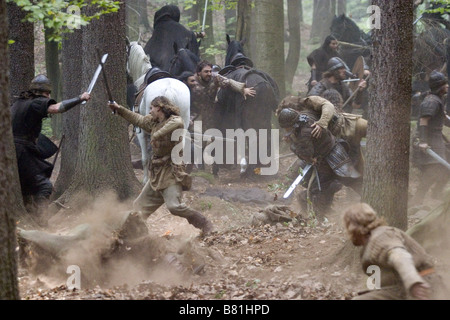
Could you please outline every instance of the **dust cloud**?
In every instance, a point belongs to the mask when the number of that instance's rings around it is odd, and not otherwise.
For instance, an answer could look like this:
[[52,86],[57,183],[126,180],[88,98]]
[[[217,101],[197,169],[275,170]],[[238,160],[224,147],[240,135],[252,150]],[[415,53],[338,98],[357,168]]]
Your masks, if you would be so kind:
[[[160,235],[150,235],[147,223],[139,216],[131,214],[132,203],[121,203],[111,191],[99,197],[89,205],[84,204],[81,210],[62,210],[50,219],[49,232],[31,230],[24,232],[29,248],[21,251],[28,252],[27,263],[40,280],[50,287],[66,283],[71,275],[68,271],[68,267],[73,266],[79,268],[81,279],[81,288],[91,288],[97,285],[104,287],[123,285],[134,286],[145,280],[150,281],[154,280],[166,284],[181,283],[189,271],[201,265],[201,256],[195,257],[197,248],[192,244],[192,238],[186,237],[169,239]],[[89,199],[87,195],[78,194],[78,201]],[[27,232],[34,233],[29,236]]]

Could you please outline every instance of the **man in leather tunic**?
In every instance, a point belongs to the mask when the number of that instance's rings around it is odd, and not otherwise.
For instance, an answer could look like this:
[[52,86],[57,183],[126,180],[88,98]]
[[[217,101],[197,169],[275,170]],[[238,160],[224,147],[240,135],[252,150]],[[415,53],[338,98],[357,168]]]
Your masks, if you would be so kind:
[[172,134],[175,130],[184,128],[183,121],[179,114],[179,108],[173,104],[165,97],[159,96],[152,101],[150,114],[144,116],[129,110],[115,103],[108,105],[112,110],[134,125],[140,127],[151,135],[151,142],[153,153],[150,169],[150,178],[139,195],[134,201],[133,206],[134,210],[141,212],[143,218],[146,219],[163,204],[165,203],[171,214],[186,218],[188,222],[197,228],[201,229],[204,235],[209,234],[213,229],[212,223],[204,216],[199,212],[192,209],[182,202],[182,191],[190,189],[192,181],[190,176],[185,172],[185,163],[175,164],[171,159],[172,149],[181,141],[171,141]]
[[448,290],[443,283],[441,278],[434,268],[434,260],[424,249],[420,244],[400,229],[388,226],[383,218],[378,216],[372,207],[366,203],[357,203],[349,207],[345,212],[343,218],[344,225],[353,244],[362,247],[361,254],[361,260],[363,272],[367,273],[370,266],[379,267],[380,288],[375,288],[361,293],[352,299],[359,300],[378,300],[435,299],[449,299]]
[[[318,177],[311,181],[310,189],[311,201],[316,208],[318,213],[324,213],[329,209],[332,203],[335,193],[341,189],[343,185],[347,185],[359,193],[362,181],[360,173],[354,167],[352,162],[342,144],[338,142],[328,129],[323,130],[322,134],[318,137],[313,137],[311,132],[315,129],[311,125],[319,119],[309,110],[303,110],[299,112],[293,109],[285,108],[278,114],[278,120],[281,128],[285,129],[287,133],[283,139],[290,144],[291,151],[297,155],[303,161],[303,165],[310,164],[314,165],[317,170]],[[301,204],[307,203],[307,190],[301,194]],[[304,186],[308,187],[308,178],[312,180],[311,176],[305,176]]]

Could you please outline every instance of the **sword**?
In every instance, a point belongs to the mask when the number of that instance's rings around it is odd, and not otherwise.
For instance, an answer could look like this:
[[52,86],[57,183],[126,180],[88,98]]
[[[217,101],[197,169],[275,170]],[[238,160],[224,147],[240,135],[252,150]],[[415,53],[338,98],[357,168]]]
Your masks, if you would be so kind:
[[348,82],[354,82],[362,80],[358,78],[354,78],[356,79],[349,79],[343,80],[341,81],[345,83]]
[[[101,57],[101,62],[98,66],[91,81],[87,90],[88,93],[90,94],[92,91],[95,85],[99,75],[106,60],[108,56],[108,54],[104,54],[102,58]],[[83,101],[82,104],[86,104],[86,101]]]
[[427,153],[436,160],[443,165],[448,169],[450,170],[450,164],[436,153],[430,148],[428,147],[426,150]]
[[[100,66],[102,67],[101,69],[103,76],[109,100],[109,102],[110,104],[115,103],[114,98],[113,100],[112,96],[108,82],[104,68],[103,70],[104,63],[101,57],[99,49],[97,49],[97,53],[100,60]],[[117,112],[115,111],[111,112],[114,114]]]
[[207,10],[208,0],[205,0],[205,5],[203,19],[202,27],[202,31],[203,33],[205,28],[206,16]]
[[301,183],[305,176],[311,168],[313,166],[310,164],[308,164],[302,171],[289,188],[285,193],[283,196],[284,199],[288,198],[294,190],[295,189],[297,185]]

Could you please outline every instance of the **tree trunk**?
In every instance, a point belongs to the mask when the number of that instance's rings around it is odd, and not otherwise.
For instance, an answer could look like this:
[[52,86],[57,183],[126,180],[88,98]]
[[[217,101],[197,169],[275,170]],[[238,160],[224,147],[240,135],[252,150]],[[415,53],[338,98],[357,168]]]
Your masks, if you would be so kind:
[[285,96],[284,47],[284,18],[283,1],[257,0],[255,4],[253,15],[253,29],[251,42],[252,50],[252,58],[256,68],[266,72],[273,77],[279,86],[281,98]]
[[[52,41],[49,39],[49,35],[54,31],[45,29],[45,60],[47,76],[51,80],[52,86],[52,92],[51,94],[52,98],[59,102],[61,99],[62,94],[61,85],[61,73],[59,61],[59,53],[58,42]],[[61,137],[62,123],[62,118],[60,114],[56,114],[51,117],[52,128],[53,136],[59,138]]]
[[346,13],[347,0],[337,0],[337,14],[338,16]]
[[140,3],[139,5],[140,0],[128,0],[126,3],[126,23],[127,27],[126,30],[126,34],[130,41],[138,41],[140,34],[139,26],[141,17],[140,18],[141,12],[141,11],[139,7]]
[[31,80],[35,77],[34,54],[34,27],[32,23],[26,22],[22,22],[26,14],[13,2],[7,2],[7,8],[9,24],[9,39],[15,42],[9,46],[10,68],[10,103],[12,104],[17,96],[23,91],[28,90]]
[[[203,46],[202,54],[202,58],[210,62],[211,63],[215,64],[215,56],[205,53],[208,48],[215,45],[214,33],[213,12],[209,4],[208,6],[207,13],[206,12],[205,29],[206,37],[202,39],[202,48]],[[201,0],[203,1],[199,1],[201,16],[200,24],[202,25],[203,23],[205,0]]]
[[336,1],[338,0],[331,0],[330,9],[330,16],[332,17],[336,15],[337,6]]
[[150,27],[148,13],[147,5],[147,1],[145,0],[138,0],[139,4],[140,20],[140,24],[144,26],[145,30],[149,31],[153,29]]
[[201,25],[202,21],[199,17],[199,11],[200,13],[199,5],[196,1],[194,5],[193,3],[192,6],[189,10],[189,22],[194,22],[198,20],[198,22],[199,20]]
[[248,57],[252,57],[250,42],[251,22],[252,21],[251,17],[252,9],[251,4],[252,6],[252,0],[239,0],[237,7],[237,15],[236,28],[235,39],[240,41],[241,40],[245,40],[244,47],[244,51]]
[[[446,41],[446,55],[447,79],[450,79],[450,39],[447,38],[445,41]],[[450,114],[450,94],[447,94],[447,113]]]
[[[135,175],[132,167],[128,135],[128,123],[120,117],[113,115],[107,106],[108,96],[103,75],[100,75],[91,99],[85,106],[81,106],[79,127],[82,128],[80,132],[76,166],[74,176],[68,189],[60,198],[62,203],[67,203],[71,198],[81,192],[86,195],[82,202],[87,203],[107,191],[113,191],[119,200],[124,200],[137,195],[140,190],[141,186]],[[86,70],[82,75],[82,88],[87,87],[94,71],[98,66],[100,58],[96,49],[98,48],[100,55],[109,54],[102,72],[106,73],[109,86],[112,90],[113,100],[122,105],[126,105],[126,58],[125,35],[125,4],[122,3],[118,12],[101,16],[99,20],[93,20],[83,31],[83,43],[88,44],[82,46],[82,70]],[[94,9],[88,6],[88,11]]]
[[303,7],[302,0],[299,0],[299,22],[302,23],[304,22],[303,13]]
[[287,91],[291,91],[292,87],[293,80],[297,69],[300,57],[301,41],[299,12],[300,14],[300,0],[288,0],[287,3],[288,8],[287,8],[289,31],[289,48],[286,60],[285,68],[286,74],[286,81]]
[[313,19],[310,37],[316,43],[322,43],[326,37],[326,36],[330,34],[330,28],[332,20],[334,16],[334,12],[332,12],[333,7],[331,4],[331,0],[314,0]]
[[[73,178],[77,161],[77,157],[79,146],[79,133],[80,129],[79,125],[81,108],[77,106],[68,112],[61,114],[62,120],[62,133],[64,136],[64,140],[61,146],[60,155],[60,168],[58,176],[54,186],[54,191],[52,195],[52,199],[57,199],[69,186]],[[73,33],[67,34],[62,43],[62,75],[63,94],[62,99],[70,99],[80,94],[82,89],[82,55],[79,54],[79,48],[83,47],[82,42],[82,29],[75,29]],[[99,90],[97,84],[94,91],[94,95]],[[93,70],[89,70],[89,75],[93,75]]]
[[409,103],[411,95],[412,54],[413,36],[412,30],[413,16],[412,1],[394,1],[374,0],[372,4],[380,6],[381,12],[381,28],[373,30],[372,66],[373,72],[370,88],[370,100],[368,114],[368,123],[366,160],[364,175],[363,200],[373,206],[375,210],[384,216],[389,224],[404,230],[407,226],[407,212],[409,173],[410,109]]
[[224,12],[225,16],[225,30],[226,34],[233,35],[236,29],[236,20],[237,16],[236,13],[236,9],[229,9],[225,8]]
[[3,0],[0,1],[0,56],[4,58],[0,60],[0,144],[3,150],[0,155],[0,231],[0,300],[16,300],[20,299],[18,285],[17,273],[16,244],[16,224],[15,220],[17,212],[15,203],[16,199],[13,189],[10,185],[19,185],[19,180],[17,174],[17,166],[11,126],[11,118],[9,104],[9,74],[8,41],[8,28],[6,2]]

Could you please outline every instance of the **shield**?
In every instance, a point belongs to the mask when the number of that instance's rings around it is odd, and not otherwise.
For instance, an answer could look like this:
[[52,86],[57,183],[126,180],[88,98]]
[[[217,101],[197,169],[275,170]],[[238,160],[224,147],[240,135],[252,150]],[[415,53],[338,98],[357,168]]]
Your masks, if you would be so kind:
[[[354,75],[358,76],[359,79],[363,79],[364,77],[364,68],[365,62],[363,56],[359,56],[356,60],[353,67],[352,72]],[[350,82],[349,85],[350,89],[354,92],[357,88],[359,83],[358,81],[353,81],[355,82]]]
[[46,136],[41,133],[38,138],[37,142],[37,146],[41,154],[44,159],[47,159],[54,155],[58,150],[58,147]]

